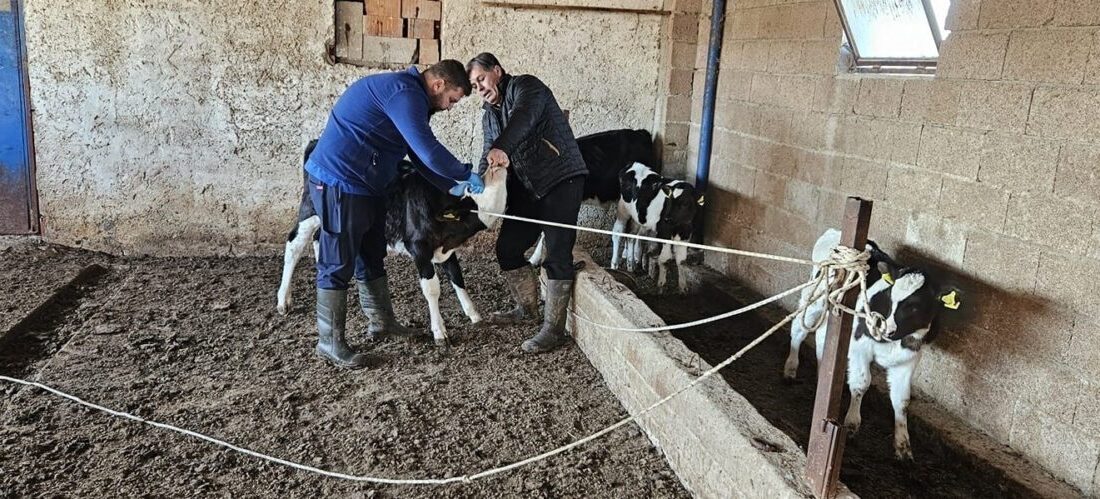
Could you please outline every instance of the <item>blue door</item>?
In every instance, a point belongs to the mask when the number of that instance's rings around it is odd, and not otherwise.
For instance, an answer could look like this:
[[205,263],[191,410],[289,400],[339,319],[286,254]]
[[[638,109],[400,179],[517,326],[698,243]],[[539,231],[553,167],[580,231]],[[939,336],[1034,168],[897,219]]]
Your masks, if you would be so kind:
[[34,185],[34,179],[29,100],[25,60],[25,49],[22,28],[21,0],[0,0],[0,234],[25,234],[38,232],[37,200]]

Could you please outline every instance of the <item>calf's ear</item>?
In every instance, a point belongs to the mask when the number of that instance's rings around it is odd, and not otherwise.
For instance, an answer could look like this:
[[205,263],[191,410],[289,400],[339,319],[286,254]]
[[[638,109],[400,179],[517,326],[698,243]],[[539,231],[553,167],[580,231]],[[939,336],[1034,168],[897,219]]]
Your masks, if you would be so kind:
[[960,294],[959,290],[953,287],[949,287],[941,290],[939,298],[944,307],[951,310],[958,310],[961,305]]
[[661,190],[666,197],[672,197],[673,189],[671,186],[667,185],[661,185]]

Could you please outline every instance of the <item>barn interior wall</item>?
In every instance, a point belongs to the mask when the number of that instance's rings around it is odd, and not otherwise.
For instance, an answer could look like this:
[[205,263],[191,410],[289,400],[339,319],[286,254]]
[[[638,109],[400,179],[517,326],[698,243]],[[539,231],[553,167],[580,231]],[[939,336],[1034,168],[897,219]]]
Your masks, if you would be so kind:
[[[738,0],[726,12],[708,205],[707,242],[804,258],[823,229],[839,224],[845,196],[854,195],[874,200],[871,236],[904,261],[934,264],[955,276],[964,288],[962,312],[953,313],[940,338],[927,348],[914,386],[919,392],[1088,493],[1100,493],[1100,295],[1095,292],[1100,269],[1100,93],[1100,2],[1093,0],[994,1],[954,0],[946,23],[952,34],[945,40],[935,77],[852,73],[837,65],[843,30],[832,1]],[[808,269],[750,259],[707,256],[707,262],[769,295],[806,280]],[[689,154],[681,174],[694,174],[710,10],[704,5],[696,60]]]
[[[25,13],[40,198],[46,239],[54,242],[125,254],[244,254],[278,249],[294,216],[301,187],[300,156],[305,143],[319,134],[331,106],[348,83],[377,70],[324,62],[325,42],[333,38],[333,1],[327,0],[296,2],[241,2],[77,0],[63,4],[30,0]],[[499,7],[472,0],[444,1],[442,57],[465,61],[480,51],[495,51],[510,72],[537,74],[555,93],[579,135],[619,127],[656,128],[660,66],[668,13]],[[433,119],[433,128],[451,150],[473,162],[481,151],[480,100],[475,96]]]

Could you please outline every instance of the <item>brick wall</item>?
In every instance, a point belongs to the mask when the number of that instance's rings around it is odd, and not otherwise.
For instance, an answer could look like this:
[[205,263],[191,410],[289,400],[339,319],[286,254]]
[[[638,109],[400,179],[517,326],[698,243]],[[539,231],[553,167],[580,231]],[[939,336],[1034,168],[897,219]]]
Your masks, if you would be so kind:
[[[902,258],[934,263],[960,277],[967,291],[962,301],[969,312],[956,319],[925,355],[916,382],[916,390],[1090,494],[1100,493],[1100,295],[1093,291],[1100,280],[1100,81],[1100,0],[979,1],[955,0],[947,22],[950,30],[935,77],[851,74],[836,69],[842,29],[832,1],[739,0],[728,8],[722,58],[709,205],[708,241],[715,244],[805,257],[823,228],[838,225],[845,196],[856,195],[875,200],[871,236]],[[708,263],[771,293],[805,280],[807,269],[740,258],[709,257]],[[710,11],[704,5],[697,53],[690,144],[696,146]],[[695,151],[689,149],[683,173],[694,172]]]

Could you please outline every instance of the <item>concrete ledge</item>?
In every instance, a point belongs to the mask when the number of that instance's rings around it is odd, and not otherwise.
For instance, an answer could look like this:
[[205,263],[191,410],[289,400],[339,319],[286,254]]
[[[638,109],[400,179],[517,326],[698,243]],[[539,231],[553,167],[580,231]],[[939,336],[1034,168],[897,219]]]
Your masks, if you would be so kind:
[[[639,421],[639,425],[662,452],[687,489],[697,497],[711,498],[742,497],[805,497],[811,494],[801,475],[807,458],[792,440],[765,420],[747,400],[716,375],[668,402]],[[711,367],[669,333],[639,333],[615,332],[571,318],[570,328],[578,344],[628,411],[634,414],[695,379],[700,373]],[[575,259],[586,262],[586,268],[578,274],[574,297],[577,313],[595,322],[623,327],[642,327],[664,325],[663,321],[627,288],[594,263],[586,252],[576,251]]]

